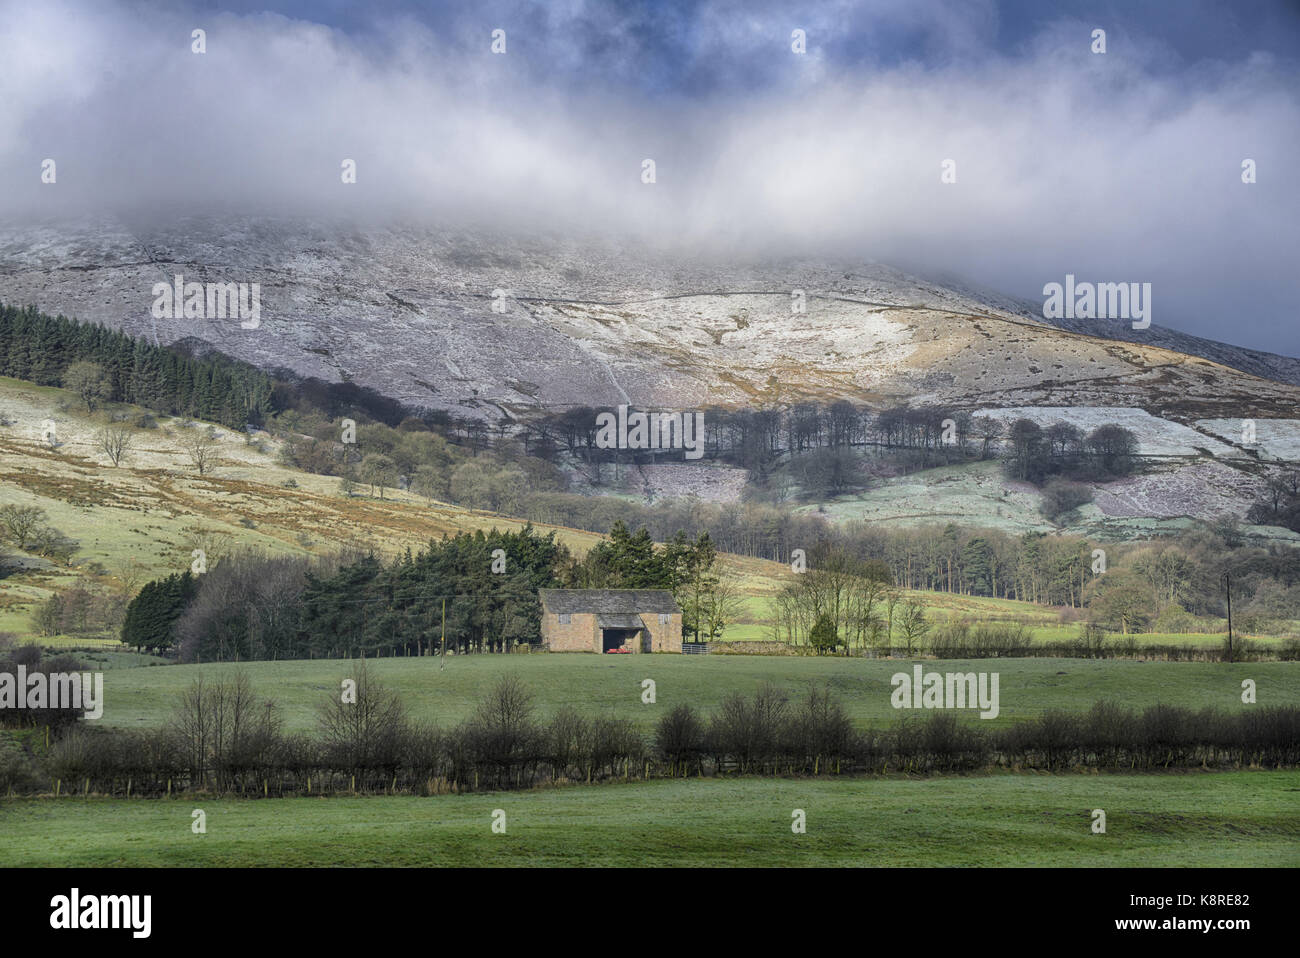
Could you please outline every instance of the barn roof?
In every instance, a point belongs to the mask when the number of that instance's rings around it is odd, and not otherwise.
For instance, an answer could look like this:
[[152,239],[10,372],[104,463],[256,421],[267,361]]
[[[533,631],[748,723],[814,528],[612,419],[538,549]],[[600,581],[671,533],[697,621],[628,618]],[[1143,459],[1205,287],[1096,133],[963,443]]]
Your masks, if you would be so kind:
[[581,590],[541,589],[538,594],[547,612],[555,614],[577,614],[594,613],[604,615],[635,615],[641,613],[660,613],[675,614],[681,611],[668,590]]
[[639,615],[631,614],[597,614],[597,626],[603,629],[640,629],[645,628],[645,623]]

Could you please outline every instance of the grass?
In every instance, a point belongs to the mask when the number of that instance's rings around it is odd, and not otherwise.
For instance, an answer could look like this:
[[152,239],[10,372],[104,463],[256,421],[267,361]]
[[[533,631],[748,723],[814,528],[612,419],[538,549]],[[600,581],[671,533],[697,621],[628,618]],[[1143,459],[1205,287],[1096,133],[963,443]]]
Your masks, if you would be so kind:
[[870,487],[854,494],[832,498],[823,503],[799,507],[798,512],[821,511],[834,521],[840,522],[853,520],[902,526],[930,524],[950,521],[967,522],[1017,535],[1029,532],[1052,532],[1055,527],[1037,512],[1041,494],[1024,488],[1009,489],[1002,479],[1000,463],[985,461],[932,468],[900,476],[874,481]]
[[[1226,631],[1218,633],[1134,633],[1124,636],[1117,632],[1107,632],[1107,642],[1131,638],[1138,646],[1157,645],[1179,646],[1190,645],[1200,648],[1221,648],[1226,638]],[[1078,638],[1080,634],[1080,624],[1060,625],[1032,625],[1028,630],[1035,643],[1070,641]],[[1234,629],[1234,635],[1238,638],[1248,639],[1251,643],[1266,646],[1280,646],[1283,640],[1279,637],[1268,636],[1244,635]]]
[[[1300,771],[1068,776],[993,774],[960,777],[823,779],[712,779],[563,787],[522,792],[419,797],[295,798],[264,801],[192,796],[184,800],[0,799],[0,866],[80,867],[393,866],[648,866],[652,867],[807,866],[1295,867],[1300,864],[1300,817],[1295,813]],[[1092,809],[1106,811],[1106,834],[1091,833]],[[206,814],[206,834],[193,834],[191,812],[198,807]],[[497,808],[505,812],[506,834],[493,834],[490,823]],[[806,812],[806,834],[791,832],[793,810]]]
[[[567,704],[589,714],[629,718],[647,734],[665,711],[682,702],[709,712],[732,690],[748,695],[764,681],[773,681],[798,698],[811,682],[826,682],[858,724],[890,724],[902,713],[890,707],[891,675],[913,668],[908,661],[805,657],[534,654],[449,656],[444,671],[433,657],[370,660],[370,665],[382,682],[399,692],[415,716],[451,726],[463,720],[500,674],[515,674],[533,691],[541,716],[548,716]],[[1104,697],[1134,709],[1160,703],[1231,710],[1246,708],[1240,701],[1242,679],[1256,680],[1259,704],[1300,704],[1300,663],[1179,663],[1057,659],[997,659],[974,661],[926,661],[927,671],[993,671],[1000,674],[1000,716],[987,722],[1000,724],[1055,708],[1082,711]],[[289,729],[311,728],[317,704],[336,694],[354,664],[342,659],[119,669],[105,676],[105,726],[149,728],[166,722],[180,693],[200,674],[212,680],[242,667],[250,675],[256,694],[281,704]],[[656,704],[641,704],[642,679],[656,682]]]
[[[1079,638],[1081,623],[1061,622],[1060,609],[1007,598],[963,595],[941,592],[903,590],[904,597],[925,605],[927,616],[934,627],[965,621],[974,624],[991,622],[1023,624],[1035,643],[1071,641]],[[775,573],[767,576],[768,589],[763,589],[763,577],[752,573],[741,580],[746,593],[736,622],[726,628],[722,637],[724,641],[766,641],[772,638],[767,620],[770,615],[770,594],[781,581]],[[1226,619],[1223,632],[1177,633],[1131,633],[1137,645],[1191,645],[1203,648],[1218,648],[1226,636]],[[1251,642],[1266,646],[1281,645],[1281,637],[1245,635]],[[1108,633],[1108,640],[1125,638],[1118,633]],[[785,569],[777,566],[777,574]]]

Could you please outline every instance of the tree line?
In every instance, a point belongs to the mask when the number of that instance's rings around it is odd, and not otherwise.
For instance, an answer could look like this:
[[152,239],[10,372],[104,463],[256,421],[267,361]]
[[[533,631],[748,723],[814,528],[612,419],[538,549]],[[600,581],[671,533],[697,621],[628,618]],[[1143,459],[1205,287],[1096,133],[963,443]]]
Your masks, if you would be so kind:
[[185,662],[327,657],[497,652],[540,642],[541,610],[538,591],[545,588],[662,589],[672,591],[683,609],[686,635],[718,636],[737,609],[734,585],[720,572],[718,554],[705,534],[692,541],[681,534],[659,548],[643,529],[635,533],[618,524],[580,560],[552,532],[541,536],[530,524],[518,531],[483,530],[443,538],[414,553],[409,550],[387,562],[372,553],[347,552],[314,560],[249,552],[209,557],[209,571],[195,577],[187,571],[147,583],[126,608],[121,641],[138,649],[177,656]]
[[400,697],[360,664],[337,688],[320,699],[311,733],[286,734],[279,706],[259,696],[245,673],[195,682],[180,698],[166,725],[154,730],[65,729],[46,752],[31,742],[0,747],[0,790],[160,796],[191,789],[254,796],[376,792],[420,794],[686,776],[863,774],[964,772],[993,768],[1039,769],[1054,772],[1076,769],[1289,768],[1300,764],[1300,708],[1261,706],[1233,714],[1158,704],[1139,711],[1101,700],[1081,715],[1057,710],[995,728],[960,719],[950,711],[905,717],[886,727],[855,728],[842,703],[824,687],[811,685],[801,699],[768,682],[748,696],[730,692],[710,714],[684,703],[662,713],[648,739],[627,719],[587,714],[568,706],[540,717],[529,688],[513,677],[500,678],[462,723],[446,730],[414,719]]
[[74,373],[68,385],[93,407],[96,402],[126,402],[171,415],[188,416],[242,429],[246,423],[260,424],[271,411],[272,381],[268,375],[252,366],[214,353],[204,357],[185,354],[179,347],[160,347],[99,324],[85,323],[59,315],[52,317],[32,307],[0,306],[0,374],[49,386],[63,385],[70,368]]
[[[905,450],[934,454],[921,460],[927,465],[996,457],[1004,444],[1010,446],[1021,477],[1083,467],[1086,459],[1101,474],[1118,475],[1131,468],[1137,442],[1132,432],[1115,424],[1105,424],[1087,433],[1070,423],[1058,422],[1044,429],[1029,420],[1019,419],[1009,424],[997,416],[978,416],[966,410],[940,404],[921,406],[900,405],[878,409],[844,399],[826,403],[804,402],[747,409],[703,407],[705,457],[727,462],[766,477],[783,456],[797,457],[822,449],[843,449],[871,445],[886,450]],[[578,406],[560,412],[533,416],[524,421],[519,434],[529,454],[552,459],[559,449],[588,461],[643,460],[680,456],[672,451],[601,449],[597,444],[597,418],[609,408]]]
[[1123,634],[1160,625],[1165,632],[1203,631],[1200,619],[1226,615],[1225,573],[1231,573],[1234,615],[1243,615],[1241,626],[1263,632],[1295,618],[1300,607],[1300,550],[1282,543],[1248,539],[1231,519],[1199,523],[1178,534],[1129,543],[1033,532],[1019,534],[958,523],[934,523],[890,528],[854,520],[834,525],[823,516],[758,502],[719,504],[690,499],[646,504],[613,497],[587,497],[561,493],[535,493],[522,498],[522,514],[534,521],[598,531],[620,521],[630,527],[645,527],[654,540],[665,541],[680,533],[707,533],[717,550],[790,564],[797,549],[809,555],[823,543],[845,550],[855,558],[883,563],[894,586],[903,589],[1014,599],[1043,605],[1096,609],[1105,625]]

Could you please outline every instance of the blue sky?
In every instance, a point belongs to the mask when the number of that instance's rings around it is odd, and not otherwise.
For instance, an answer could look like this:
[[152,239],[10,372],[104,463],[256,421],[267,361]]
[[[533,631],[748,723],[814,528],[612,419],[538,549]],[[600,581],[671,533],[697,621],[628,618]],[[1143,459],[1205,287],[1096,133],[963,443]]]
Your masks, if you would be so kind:
[[790,28],[803,27],[832,71],[865,72],[911,62],[935,66],[990,51],[1003,56],[1018,56],[1046,27],[1074,18],[1107,28],[1110,42],[1122,45],[1129,37],[1159,41],[1165,58],[1150,64],[1154,71],[1193,71],[1201,60],[1239,60],[1262,50],[1292,60],[1300,58],[1300,3],[1280,0],[994,0],[795,3],[748,0],[720,3],[707,0],[598,0],[594,2],[514,2],[498,0],[452,3],[375,0],[371,2],[240,2],[198,3],[195,9],[253,14],[268,11],[331,26],[355,36],[377,35],[388,21],[411,19],[443,35],[462,36],[499,26],[519,37],[518,53],[540,74],[556,79],[554,51],[582,51],[557,78],[577,84],[600,82],[618,85],[633,93],[709,96],[724,91],[754,91],[780,85],[787,76],[766,62],[766,48],[785,49]]
[[[158,3],[147,0],[0,0],[0,177],[12,187],[0,194],[0,214],[11,220],[103,210],[152,217],[197,207],[439,219],[619,234],[733,255],[865,257],[944,270],[1031,300],[1067,274],[1098,282],[1152,282],[1155,324],[1271,351],[1300,355],[1300,271],[1294,268],[1300,241],[1300,3],[1076,2],[897,0],[792,4],[753,0],[508,3]],[[46,156],[60,159],[59,191],[44,191],[29,173]],[[355,191],[338,189],[340,158],[355,158],[361,174]],[[491,30],[506,29],[507,54],[491,54]],[[647,157],[658,165],[653,190],[638,177]],[[1091,30],[1106,29],[1106,54],[1091,52]],[[194,27],[208,34],[203,57],[189,49]],[[806,54],[789,48],[794,28],[806,31]],[[1245,159],[1257,163],[1257,183],[1240,182]],[[939,182],[945,160],[956,161],[956,183]]]

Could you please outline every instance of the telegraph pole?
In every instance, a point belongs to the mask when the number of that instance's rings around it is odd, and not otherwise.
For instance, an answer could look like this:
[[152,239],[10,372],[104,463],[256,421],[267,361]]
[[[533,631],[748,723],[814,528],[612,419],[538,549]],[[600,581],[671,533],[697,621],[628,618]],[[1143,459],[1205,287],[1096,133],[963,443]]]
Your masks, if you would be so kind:
[[442,614],[441,637],[440,672],[445,668],[445,654],[446,650],[445,637],[445,610],[446,600],[444,596],[442,600]]
[[1227,639],[1227,644],[1228,662],[1233,661],[1232,642],[1233,637],[1232,630],[1231,582],[1230,573],[1225,572],[1224,576],[1227,611],[1227,624],[1228,628]]

